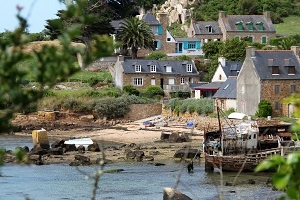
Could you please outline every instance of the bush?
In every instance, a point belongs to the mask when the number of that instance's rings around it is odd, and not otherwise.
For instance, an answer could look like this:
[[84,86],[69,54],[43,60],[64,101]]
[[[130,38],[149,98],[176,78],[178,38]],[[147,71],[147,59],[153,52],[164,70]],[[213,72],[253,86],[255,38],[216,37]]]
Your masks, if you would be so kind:
[[119,98],[105,97],[107,98],[100,99],[95,105],[95,110],[98,114],[98,115],[102,117],[106,117],[109,119],[115,118],[122,117],[129,111],[129,107],[128,104],[124,98]]
[[272,106],[270,102],[266,100],[262,100],[258,105],[258,111],[256,112],[256,116],[259,117],[263,117],[272,116]]
[[127,85],[123,87],[123,91],[129,95],[133,95],[138,96],[140,95],[140,93],[134,86],[130,85]]
[[164,92],[162,88],[159,86],[153,85],[151,85],[147,87],[146,90],[145,89],[141,95],[145,97],[152,98],[159,98],[160,96],[164,96]]
[[175,59],[181,61],[191,60],[193,59],[189,56],[185,55],[180,55],[182,56],[179,56]]
[[167,58],[168,58],[166,53],[162,52],[153,51],[155,52],[151,52],[146,58],[146,59],[157,60],[167,60]]

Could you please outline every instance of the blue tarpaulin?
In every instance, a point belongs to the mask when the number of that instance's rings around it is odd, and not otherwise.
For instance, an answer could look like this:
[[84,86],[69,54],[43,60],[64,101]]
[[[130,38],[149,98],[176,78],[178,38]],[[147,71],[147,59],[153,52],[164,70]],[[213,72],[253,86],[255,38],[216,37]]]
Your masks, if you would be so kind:
[[192,121],[188,122],[186,125],[187,127],[191,127],[194,126],[194,122]]

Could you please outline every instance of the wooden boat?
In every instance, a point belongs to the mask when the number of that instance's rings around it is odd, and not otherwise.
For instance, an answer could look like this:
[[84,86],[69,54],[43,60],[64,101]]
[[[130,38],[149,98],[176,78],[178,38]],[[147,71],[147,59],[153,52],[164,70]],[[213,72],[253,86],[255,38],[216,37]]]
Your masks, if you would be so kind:
[[[215,131],[207,132],[204,135],[204,142],[203,149],[205,160],[205,168],[208,170],[214,170],[214,168],[218,168],[223,171],[253,171],[260,162],[268,157],[276,154],[283,155],[300,150],[300,146],[295,145],[295,142],[291,139],[292,133],[289,131],[291,124],[285,124],[276,122],[268,121],[268,123],[263,124],[258,121],[248,120],[241,120],[239,123],[222,125],[219,121],[219,130]],[[217,117],[220,119],[220,116]]]

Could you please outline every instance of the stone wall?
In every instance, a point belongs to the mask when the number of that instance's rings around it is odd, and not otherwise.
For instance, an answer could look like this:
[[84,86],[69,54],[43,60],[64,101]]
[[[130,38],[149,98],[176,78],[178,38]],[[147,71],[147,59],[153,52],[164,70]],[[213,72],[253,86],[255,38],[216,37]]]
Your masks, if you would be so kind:
[[124,117],[125,120],[133,120],[133,121],[142,119],[158,115],[161,115],[162,111],[162,104],[133,104],[129,106],[130,110]]
[[96,72],[98,71],[105,70],[109,69],[109,68],[114,66],[117,60],[117,59],[116,55],[115,57],[108,57],[99,59],[95,61],[89,65],[85,68],[84,69],[88,71],[92,71]]

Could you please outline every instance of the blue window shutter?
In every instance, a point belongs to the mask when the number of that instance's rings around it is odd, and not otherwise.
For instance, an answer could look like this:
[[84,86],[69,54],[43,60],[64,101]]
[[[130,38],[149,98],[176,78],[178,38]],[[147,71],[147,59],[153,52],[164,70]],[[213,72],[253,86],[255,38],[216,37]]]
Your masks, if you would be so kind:
[[184,42],[184,49],[188,49],[188,42]]
[[160,24],[158,27],[158,35],[162,35],[162,26]]
[[161,48],[161,41],[159,40],[157,40],[157,49],[160,50]]
[[200,49],[201,45],[201,43],[200,42],[196,42],[196,49]]

